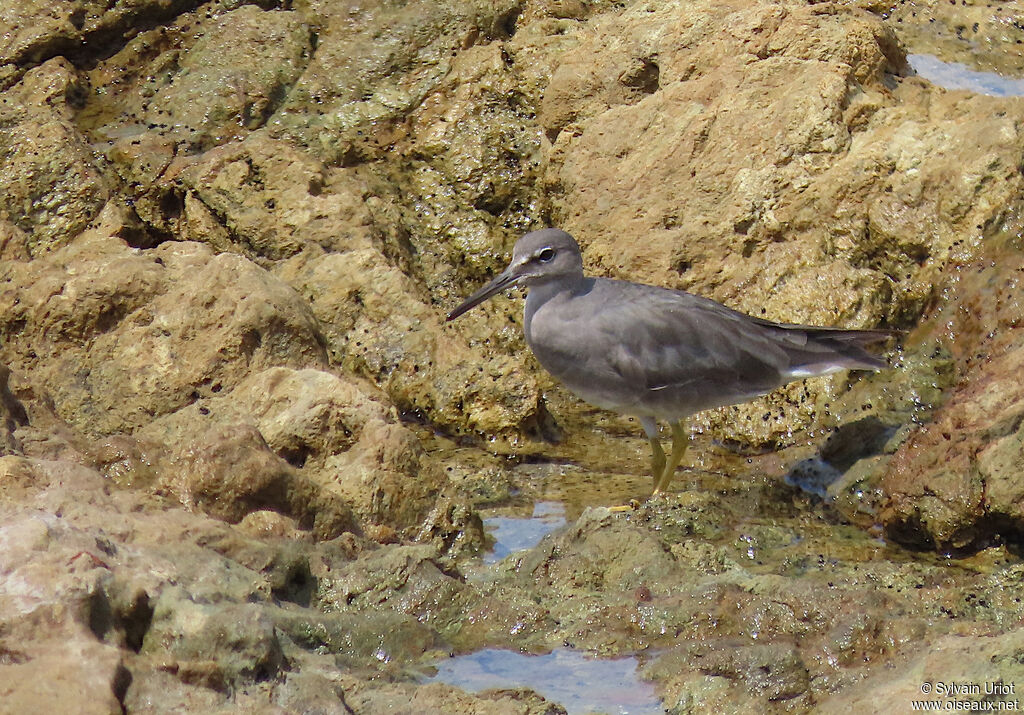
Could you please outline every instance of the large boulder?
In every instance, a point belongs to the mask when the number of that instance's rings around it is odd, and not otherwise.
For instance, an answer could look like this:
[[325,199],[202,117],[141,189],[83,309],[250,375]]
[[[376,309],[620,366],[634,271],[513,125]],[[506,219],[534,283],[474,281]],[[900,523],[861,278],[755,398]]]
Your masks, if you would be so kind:
[[0,213],[5,222],[14,226],[3,233],[12,234],[4,243],[14,242],[20,249],[12,257],[25,252],[35,255],[68,242],[87,227],[99,213],[111,192],[109,180],[97,166],[87,138],[75,121],[77,106],[87,87],[82,81],[76,68],[62,58],[56,58],[28,71],[17,84],[5,93],[0,109]]
[[92,436],[131,431],[198,398],[232,388],[253,370],[278,365],[325,366],[326,357],[315,319],[296,291],[250,261],[233,254],[214,255],[210,249],[195,243],[165,243],[151,253],[141,254],[121,241],[98,231],[59,251],[31,262],[8,262],[0,265],[4,277],[2,326],[4,358],[12,368],[31,373],[34,384],[45,386],[66,421]]

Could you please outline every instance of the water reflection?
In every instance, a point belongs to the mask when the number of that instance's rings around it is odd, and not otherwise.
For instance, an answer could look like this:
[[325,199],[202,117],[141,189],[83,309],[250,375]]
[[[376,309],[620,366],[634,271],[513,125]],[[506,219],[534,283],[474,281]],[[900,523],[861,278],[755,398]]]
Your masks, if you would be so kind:
[[992,96],[1024,96],[1024,79],[1009,78],[992,72],[978,71],[959,63],[942,61],[937,57],[927,54],[911,54],[906,57],[910,65],[916,73],[934,84],[947,89],[959,89]]
[[563,705],[569,715],[604,713],[611,715],[661,715],[664,710],[650,683],[637,678],[637,658],[603,659],[591,658],[577,651],[562,649],[540,656],[526,655],[511,651],[489,649],[443,661],[437,665],[438,673],[428,680],[443,682],[471,691],[499,688],[529,687],[551,701]]
[[559,502],[543,501],[534,504],[532,516],[525,518],[501,516],[483,519],[485,528],[495,539],[493,550],[484,556],[485,563],[496,563],[513,553],[531,548],[535,545],[547,534],[567,524],[564,505]]

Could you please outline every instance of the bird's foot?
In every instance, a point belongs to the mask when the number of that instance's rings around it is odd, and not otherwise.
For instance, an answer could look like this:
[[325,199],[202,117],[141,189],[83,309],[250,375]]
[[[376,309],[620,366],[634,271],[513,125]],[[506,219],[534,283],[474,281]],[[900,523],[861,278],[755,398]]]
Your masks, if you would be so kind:
[[632,498],[629,502],[623,505],[608,507],[609,511],[614,512],[628,512],[637,510],[641,505],[641,501]]

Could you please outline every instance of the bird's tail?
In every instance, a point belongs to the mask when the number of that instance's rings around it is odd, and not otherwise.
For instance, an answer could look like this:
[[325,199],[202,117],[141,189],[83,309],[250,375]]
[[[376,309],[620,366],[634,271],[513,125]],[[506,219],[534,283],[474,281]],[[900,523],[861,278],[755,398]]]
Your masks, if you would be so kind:
[[[806,377],[824,375],[843,370],[879,370],[888,367],[888,362],[867,348],[871,345],[886,339],[902,335],[904,331],[885,329],[857,330],[803,326],[778,325],[787,331],[790,345],[789,352],[791,359],[789,374],[793,377]],[[803,344],[794,346],[794,342]]]

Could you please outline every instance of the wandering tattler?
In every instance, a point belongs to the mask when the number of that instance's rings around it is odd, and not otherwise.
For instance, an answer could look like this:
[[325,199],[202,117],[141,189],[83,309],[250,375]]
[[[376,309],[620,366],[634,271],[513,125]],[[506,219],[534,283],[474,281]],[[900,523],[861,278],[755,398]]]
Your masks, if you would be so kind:
[[[499,292],[516,285],[528,286],[524,322],[525,339],[542,366],[584,401],[612,411],[637,416],[651,444],[655,495],[666,489],[690,441],[683,422],[690,415],[711,408],[748,401],[793,381],[849,369],[874,371],[887,366],[883,360],[867,351],[864,346],[896,334],[888,329],[856,330],[777,323],[743,314],[707,298],[676,290],[617,280],[584,276],[580,247],[570,233],[550,228],[526,234],[516,242],[510,266],[448,314],[449,322]],[[668,420],[674,440],[667,460],[658,438],[657,419]]]

